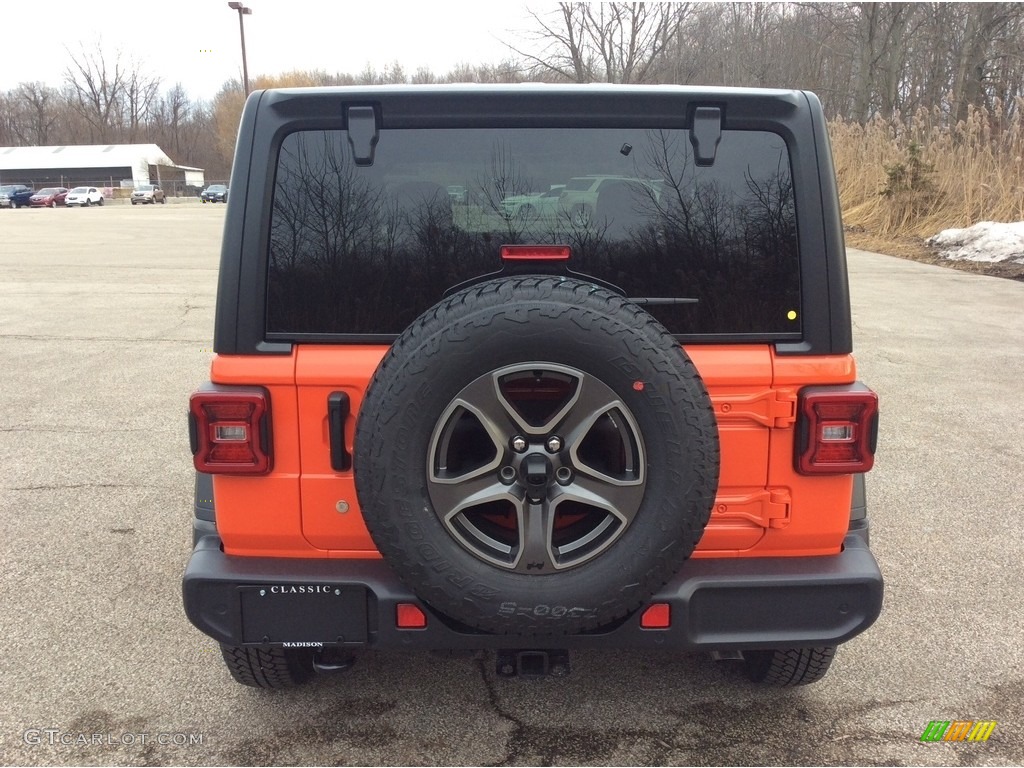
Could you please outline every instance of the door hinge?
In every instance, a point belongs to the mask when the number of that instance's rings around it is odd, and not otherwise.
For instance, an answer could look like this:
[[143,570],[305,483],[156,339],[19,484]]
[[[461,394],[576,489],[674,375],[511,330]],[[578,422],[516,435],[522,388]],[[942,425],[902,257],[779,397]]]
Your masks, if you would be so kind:
[[797,397],[789,390],[768,390],[746,394],[711,394],[716,418],[721,422],[751,420],[769,428],[787,428],[795,424]]
[[777,488],[760,490],[748,494],[726,495],[718,496],[715,503],[712,520],[723,521],[731,518],[747,520],[765,528],[784,528],[790,523],[791,497],[789,489]]

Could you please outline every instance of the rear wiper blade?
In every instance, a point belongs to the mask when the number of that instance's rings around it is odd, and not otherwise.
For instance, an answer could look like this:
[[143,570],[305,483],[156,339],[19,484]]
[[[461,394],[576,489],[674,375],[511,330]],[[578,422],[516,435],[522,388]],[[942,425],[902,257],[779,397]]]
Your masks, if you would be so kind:
[[639,305],[668,305],[691,304],[699,303],[699,298],[679,297],[660,298],[654,297],[631,297],[627,300]]

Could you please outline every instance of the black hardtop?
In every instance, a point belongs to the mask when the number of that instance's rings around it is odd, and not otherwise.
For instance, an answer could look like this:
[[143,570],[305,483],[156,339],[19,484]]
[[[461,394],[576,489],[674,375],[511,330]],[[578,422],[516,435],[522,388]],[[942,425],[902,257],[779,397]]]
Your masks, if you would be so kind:
[[381,128],[488,126],[497,122],[510,127],[641,125],[648,127],[687,127],[696,106],[717,106],[723,109],[726,128],[742,129],[763,126],[768,122],[778,127],[818,102],[814,95],[795,90],[697,87],[664,85],[654,86],[629,86],[602,84],[552,85],[530,83],[513,85],[481,85],[477,84],[364,86],[278,89],[263,92],[262,105],[287,118],[336,120],[343,108],[355,104],[373,105],[380,110]]
[[789,151],[798,222],[803,339],[776,343],[779,354],[845,354],[852,350],[850,311],[841,219],[825,119],[819,100],[812,92],[792,90],[680,86],[552,85],[531,83],[512,85],[403,85],[273,89],[250,93],[243,110],[230,185],[233,192],[224,230],[215,327],[215,351],[220,354],[287,354],[295,342],[332,339],[266,340],[266,305],[269,238],[277,155],[282,142],[292,132],[314,130],[349,130],[349,119],[367,119],[377,131],[446,128],[542,128],[635,127],[695,130],[695,116],[723,130],[772,132],[782,137]]

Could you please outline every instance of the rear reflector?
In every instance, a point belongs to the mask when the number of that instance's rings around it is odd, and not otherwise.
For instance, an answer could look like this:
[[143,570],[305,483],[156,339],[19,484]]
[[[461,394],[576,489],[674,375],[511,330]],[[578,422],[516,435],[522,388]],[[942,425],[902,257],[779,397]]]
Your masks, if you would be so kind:
[[670,627],[671,621],[671,606],[666,603],[657,603],[649,606],[643,613],[640,620],[640,627],[646,629],[662,629]]
[[199,390],[190,397],[190,436],[195,468],[200,472],[227,474],[265,474],[271,470],[271,458],[269,444],[269,397],[264,390],[257,388],[234,389]]
[[800,474],[845,474],[866,472],[872,468],[877,439],[878,417],[878,399],[875,393],[858,383],[847,387],[821,387],[804,389],[800,395],[796,466]]
[[402,629],[424,629],[427,625],[427,618],[424,612],[416,604],[400,603],[396,607],[396,627]]
[[567,261],[571,255],[571,246],[551,245],[502,245],[500,251],[502,260],[507,261]]

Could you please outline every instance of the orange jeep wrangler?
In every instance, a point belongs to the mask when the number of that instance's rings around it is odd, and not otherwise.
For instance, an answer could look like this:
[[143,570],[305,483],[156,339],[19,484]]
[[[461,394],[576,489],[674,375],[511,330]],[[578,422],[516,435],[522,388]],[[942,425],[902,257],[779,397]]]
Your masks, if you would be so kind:
[[[856,378],[842,228],[824,115],[815,95],[801,91],[654,87],[520,85],[377,87],[266,90],[249,96],[241,119],[223,240],[211,380],[191,396],[189,422],[196,477],[195,544],[183,581],[188,619],[221,645],[229,671],[240,684],[276,688],[347,666],[362,649],[482,650],[492,653],[502,676],[565,674],[571,648],[660,649],[740,660],[753,681],[785,685],[811,683],[825,675],[837,646],[870,626],[882,608],[882,578],[869,545],[862,476],[872,465],[877,433],[877,398]],[[579,178],[605,178],[589,207],[552,206],[515,216],[503,201],[541,195]]]

